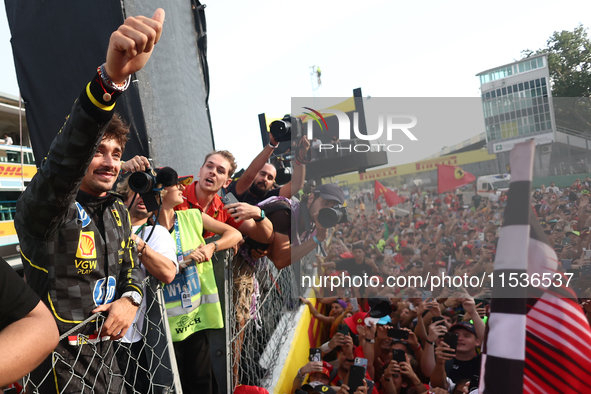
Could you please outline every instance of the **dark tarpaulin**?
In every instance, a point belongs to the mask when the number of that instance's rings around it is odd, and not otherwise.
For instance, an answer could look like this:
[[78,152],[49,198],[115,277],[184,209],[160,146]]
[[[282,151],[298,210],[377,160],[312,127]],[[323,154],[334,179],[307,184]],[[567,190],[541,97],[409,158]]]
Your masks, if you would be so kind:
[[[124,19],[120,0],[111,0],[76,2],[61,0],[27,2],[15,0],[5,0],[6,11],[12,36],[11,40],[15,61],[18,82],[25,105],[32,146],[38,166],[46,155],[55,136],[63,124],[74,101],[95,73],[98,66],[104,62],[110,35],[122,24]],[[130,124],[132,132],[123,158],[129,158],[136,154],[149,155],[147,134],[138,89],[134,82],[118,101],[116,111]]]

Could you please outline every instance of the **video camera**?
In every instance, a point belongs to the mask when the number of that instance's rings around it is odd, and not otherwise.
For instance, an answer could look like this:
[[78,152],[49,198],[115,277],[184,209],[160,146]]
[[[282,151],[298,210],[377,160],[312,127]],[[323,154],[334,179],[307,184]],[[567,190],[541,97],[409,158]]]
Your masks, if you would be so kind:
[[128,182],[130,190],[140,195],[148,212],[157,210],[159,205],[156,196],[159,192],[156,188],[157,184],[158,184],[156,176],[150,168],[145,171],[140,171],[130,174]]
[[345,223],[349,222],[347,214],[347,208],[343,206],[339,205],[331,208],[323,208],[319,210],[318,217],[318,221],[322,227],[326,228],[330,228],[335,226],[338,224]]
[[273,136],[273,137],[277,142],[288,141],[293,138],[297,139],[301,138],[303,129],[302,123],[301,119],[289,115],[286,115],[280,120],[273,121],[269,126],[270,132]]

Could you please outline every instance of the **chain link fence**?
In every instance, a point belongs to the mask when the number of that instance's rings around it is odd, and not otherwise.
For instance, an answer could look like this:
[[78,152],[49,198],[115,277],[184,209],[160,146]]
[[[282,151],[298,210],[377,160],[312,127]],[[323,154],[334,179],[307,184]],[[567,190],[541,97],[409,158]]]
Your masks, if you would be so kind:
[[[164,286],[156,279],[150,276],[144,280],[146,306],[139,307],[145,312],[141,324],[136,323],[128,330],[133,330],[135,342],[112,341],[107,337],[101,339],[100,329],[107,316],[97,313],[60,336],[60,343],[49,358],[33,372],[23,379],[23,386],[29,394],[62,393],[80,393],[157,394],[182,393],[178,375],[162,291]],[[230,393],[239,384],[260,386],[271,390],[273,386],[273,372],[281,370],[282,361],[280,354],[295,326],[300,304],[299,297],[304,290],[301,286],[301,276],[313,273],[314,251],[301,261],[279,271],[269,259],[247,260],[240,254],[228,262],[226,254],[221,260],[227,261],[221,267],[225,266],[227,307],[226,322],[226,347],[228,356],[226,376]]]
[[281,270],[277,270],[271,261],[266,258],[253,261],[238,254],[228,269],[229,284],[234,284],[228,289],[229,303],[227,320],[229,336],[228,347],[231,369],[230,373],[231,387],[235,388],[238,384],[259,386],[271,390],[273,385],[273,371],[285,361],[280,358],[281,349],[288,339],[294,325],[300,303],[299,298],[303,291],[300,281],[301,275],[312,272],[313,252],[307,257]]
[[144,291],[146,303],[139,308],[144,311],[129,330],[133,330],[132,342],[112,341],[107,337],[101,338],[101,328],[106,316],[97,313],[60,336],[60,343],[52,355],[33,372],[24,378],[25,391],[32,394],[53,392],[66,393],[86,393],[155,394],[182,393],[178,376],[162,291],[162,284],[156,279],[150,276],[144,280]]

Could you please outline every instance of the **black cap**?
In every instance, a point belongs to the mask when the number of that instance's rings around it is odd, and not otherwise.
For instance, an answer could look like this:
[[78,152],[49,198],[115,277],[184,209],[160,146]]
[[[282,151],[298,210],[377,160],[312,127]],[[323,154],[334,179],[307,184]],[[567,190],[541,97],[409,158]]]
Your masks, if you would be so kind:
[[449,332],[451,332],[457,329],[464,329],[472,333],[477,336],[477,334],[473,324],[470,323],[465,321],[462,321],[455,324],[450,327]]
[[352,246],[352,250],[354,250],[358,249],[365,250],[364,244],[363,241],[361,241],[354,243]]
[[186,186],[191,183],[193,179],[193,175],[179,177],[176,171],[170,167],[161,167],[155,169],[156,177],[156,182],[163,185],[163,187],[167,187],[175,185],[180,182]]
[[324,185],[317,186],[314,192],[315,194],[319,194],[322,199],[332,201],[336,201],[340,204],[343,204],[345,201],[345,195],[341,188],[334,184],[322,184]]

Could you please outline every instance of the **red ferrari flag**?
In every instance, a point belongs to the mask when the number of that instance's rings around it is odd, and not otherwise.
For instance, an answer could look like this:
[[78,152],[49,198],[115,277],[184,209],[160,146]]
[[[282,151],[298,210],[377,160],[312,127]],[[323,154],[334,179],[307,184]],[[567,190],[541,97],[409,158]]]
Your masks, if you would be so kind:
[[437,165],[438,173],[438,193],[440,194],[450,190],[452,190],[468,184],[473,182],[477,179],[473,174],[466,172],[459,166],[445,165]]
[[404,198],[400,197],[396,192],[390,190],[381,184],[377,181],[375,181],[375,195],[374,200],[377,200],[380,195],[383,195],[388,206],[390,207],[404,202]]

